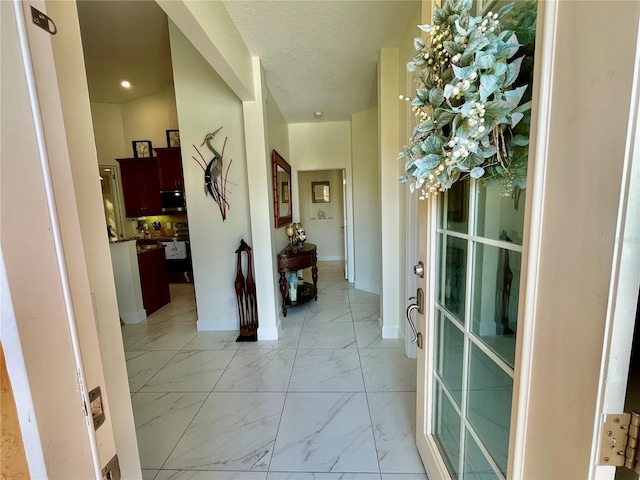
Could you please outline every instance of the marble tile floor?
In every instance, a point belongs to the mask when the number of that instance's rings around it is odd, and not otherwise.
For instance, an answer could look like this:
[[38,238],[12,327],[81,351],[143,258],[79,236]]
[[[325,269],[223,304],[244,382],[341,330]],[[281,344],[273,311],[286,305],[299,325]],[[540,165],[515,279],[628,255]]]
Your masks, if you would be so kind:
[[236,344],[237,332],[197,332],[193,285],[171,284],[172,302],[139,324],[122,327],[143,478],[153,480],[426,480],[414,442],[416,372],[415,361],[405,358],[402,340],[380,339],[378,295],[356,290],[343,279],[341,262],[320,262],[318,301],[291,309],[282,321],[280,340]]

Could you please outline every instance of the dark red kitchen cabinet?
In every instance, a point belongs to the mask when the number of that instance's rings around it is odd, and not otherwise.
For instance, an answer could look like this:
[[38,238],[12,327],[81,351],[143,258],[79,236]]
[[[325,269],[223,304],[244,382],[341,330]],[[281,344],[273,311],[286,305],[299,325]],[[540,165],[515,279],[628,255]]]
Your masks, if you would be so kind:
[[169,280],[164,248],[155,248],[153,249],[142,249],[137,255],[138,261],[143,301],[143,305],[147,315],[149,315],[170,302]]
[[160,191],[183,191],[184,187],[183,170],[181,156],[181,149],[178,147],[172,147],[168,148],[155,148],[157,156],[159,172],[160,186]]
[[128,158],[126,159],[117,159],[120,165],[126,216],[129,217],[136,217],[150,215],[161,214],[160,187],[157,158]]

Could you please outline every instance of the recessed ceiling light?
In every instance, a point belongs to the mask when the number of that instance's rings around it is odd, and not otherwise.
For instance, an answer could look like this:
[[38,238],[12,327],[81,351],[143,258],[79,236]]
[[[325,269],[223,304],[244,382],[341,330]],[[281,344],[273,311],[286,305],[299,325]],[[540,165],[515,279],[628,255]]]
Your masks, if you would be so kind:
[[121,86],[125,88],[130,88],[131,86],[130,82],[126,80],[125,80],[121,82]]
[[315,118],[321,118],[323,116],[323,112],[321,111],[315,111],[317,112],[313,112],[315,113],[313,114]]

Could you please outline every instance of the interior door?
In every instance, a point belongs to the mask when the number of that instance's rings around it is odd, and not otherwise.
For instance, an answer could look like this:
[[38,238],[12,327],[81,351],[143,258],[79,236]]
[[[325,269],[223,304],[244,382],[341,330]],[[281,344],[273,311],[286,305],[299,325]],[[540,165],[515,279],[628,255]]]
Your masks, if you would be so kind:
[[346,280],[349,280],[349,270],[348,272],[349,259],[348,257],[349,251],[348,247],[349,243],[348,239],[347,210],[347,189],[346,170],[342,169],[342,173],[343,205],[343,226],[342,224],[344,247],[344,275]]
[[[2,124],[2,232],[0,269],[2,273],[2,328],[0,332],[25,442],[25,450],[32,478],[102,478],[102,470],[116,454],[113,424],[116,409],[108,396],[104,369],[100,353],[100,333],[105,334],[109,327],[101,328],[96,298],[91,290],[78,213],[79,199],[71,168],[70,124],[78,131],[91,125],[76,125],[64,116],[61,93],[67,85],[59,83],[57,73],[64,71],[60,57],[53,58],[74,32],[65,26],[67,18],[60,10],[77,14],[75,3],[34,1],[28,2],[1,3],[2,39],[2,119],[12,118]],[[33,231],[28,234],[23,233],[26,218]],[[94,189],[98,192],[96,167],[94,178]],[[112,463],[106,471],[113,475],[115,468]],[[100,239],[104,241],[104,227],[100,227]],[[95,424],[91,414],[101,412],[105,416],[96,415]],[[123,393],[130,406],[128,391]]]

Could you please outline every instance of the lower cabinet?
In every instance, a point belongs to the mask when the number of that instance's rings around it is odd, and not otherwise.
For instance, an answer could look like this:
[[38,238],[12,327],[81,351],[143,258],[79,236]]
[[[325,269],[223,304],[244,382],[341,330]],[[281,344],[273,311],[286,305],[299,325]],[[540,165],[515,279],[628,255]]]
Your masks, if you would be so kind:
[[152,249],[143,249],[138,255],[138,261],[143,301],[147,316],[170,302],[169,280],[165,257],[164,248],[156,248]]

